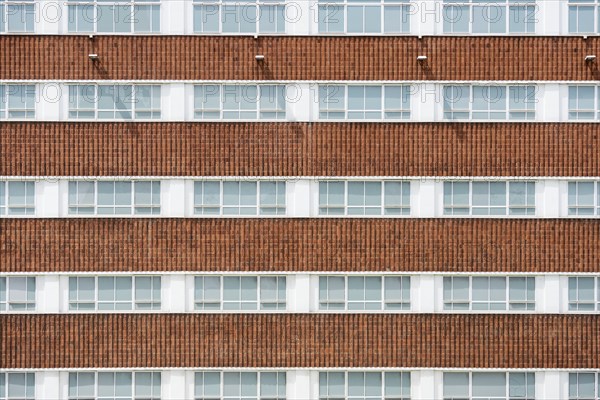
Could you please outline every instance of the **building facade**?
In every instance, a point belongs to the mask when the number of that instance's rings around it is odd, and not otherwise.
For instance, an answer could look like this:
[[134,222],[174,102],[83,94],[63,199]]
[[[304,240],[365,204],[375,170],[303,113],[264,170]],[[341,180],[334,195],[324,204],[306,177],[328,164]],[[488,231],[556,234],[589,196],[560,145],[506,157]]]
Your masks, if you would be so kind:
[[172,0],[92,1],[0,0],[0,399],[166,399],[320,399],[600,399],[600,60],[600,3],[596,0],[462,0],[316,0],[286,1]]

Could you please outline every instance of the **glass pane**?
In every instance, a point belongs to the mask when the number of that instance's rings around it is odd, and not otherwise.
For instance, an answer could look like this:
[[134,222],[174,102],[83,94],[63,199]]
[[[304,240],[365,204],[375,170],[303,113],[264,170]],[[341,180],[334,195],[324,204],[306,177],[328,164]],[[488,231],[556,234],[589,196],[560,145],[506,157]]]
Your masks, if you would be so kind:
[[469,395],[469,373],[444,373],[443,378],[443,396],[446,398],[452,397],[459,398],[467,398]]
[[472,395],[475,397],[506,397],[506,373],[472,373]]

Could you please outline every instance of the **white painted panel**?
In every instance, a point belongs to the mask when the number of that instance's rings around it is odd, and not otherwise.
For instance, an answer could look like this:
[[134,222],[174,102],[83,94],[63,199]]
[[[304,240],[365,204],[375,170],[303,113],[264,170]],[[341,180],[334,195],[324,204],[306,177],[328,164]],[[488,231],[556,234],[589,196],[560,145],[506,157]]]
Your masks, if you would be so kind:
[[312,98],[311,93],[311,83],[294,83],[286,85],[286,117],[288,121],[298,121],[305,122],[310,121],[311,117]]
[[181,83],[172,83],[170,84],[161,85],[161,108],[162,119],[168,121],[176,121],[193,120],[193,109],[194,105],[193,90],[193,85],[188,85]]
[[46,179],[42,179],[35,182],[35,211],[36,217],[43,218],[54,218],[60,216],[59,187],[59,182],[56,180]]
[[411,398],[417,400],[428,400],[441,398],[437,396],[436,389],[436,372],[431,370],[421,370],[419,371],[412,371],[411,376]]
[[[58,121],[60,118],[62,102],[64,94],[65,86],[57,83],[45,83],[37,85],[36,112],[36,120],[53,121]],[[67,100],[68,98],[68,91],[67,94]]]
[[36,310],[40,313],[60,313],[60,277],[57,275],[38,275],[36,278]]
[[286,373],[286,381],[287,385],[286,390],[286,397],[291,400],[304,400],[319,397],[313,397],[313,393],[314,391],[312,387],[313,383],[311,378],[312,372],[307,370],[293,370]]
[[442,297],[438,292],[442,289],[436,287],[437,275],[411,275],[411,308],[413,312],[422,313],[432,313],[436,311],[436,301]]
[[[186,200],[186,182],[182,179],[161,180],[161,214],[165,217],[184,217],[186,208],[185,206]],[[193,192],[193,184],[192,186],[192,194]]]
[[556,218],[560,216],[560,182],[556,180],[547,180],[540,186],[540,190],[543,190],[543,200],[541,204],[541,216],[547,218]]
[[293,217],[307,217],[311,216],[311,182],[308,180],[298,180],[294,181],[287,181],[286,186],[286,198],[288,206],[287,209],[287,215]]
[[[547,313],[559,313],[561,310],[561,280],[560,276],[556,275],[545,275],[543,279],[538,279],[538,281],[544,281],[540,288],[543,294],[543,299],[539,306],[543,307],[540,311],[542,310]],[[537,287],[537,281],[536,284]]]
[[288,291],[287,296],[289,300],[288,307],[288,312],[303,313],[308,313],[311,309],[311,295],[313,294],[311,288],[311,277],[307,274],[295,274],[291,275],[287,275],[287,285]]
[[[172,274],[170,275],[163,275],[161,281],[162,286],[161,290],[162,302],[162,310],[167,312],[176,313],[180,313],[188,311],[186,305],[186,300],[189,295],[188,290],[188,286],[186,281],[191,280],[193,283],[193,276],[181,274]],[[192,286],[192,297],[193,295],[193,284]],[[192,304],[193,302],[193,296],[192,298]]]
[[166,400],[177,400],[189,398],[193,398],[193,373],[191,373],[192,377],[191,382],[191,391],[190,389],[188,379],[186,379],[187,371],[181,370],[169,370],[165,371],[162,371],[161,382],[162,387],[161,390],[162,398]]

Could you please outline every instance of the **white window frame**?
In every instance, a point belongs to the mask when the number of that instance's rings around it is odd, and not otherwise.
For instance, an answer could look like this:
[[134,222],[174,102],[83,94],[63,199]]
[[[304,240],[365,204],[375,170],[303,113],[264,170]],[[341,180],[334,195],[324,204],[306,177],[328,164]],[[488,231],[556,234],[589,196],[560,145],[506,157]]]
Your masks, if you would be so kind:
[[[161,400],[162,382],[162,375],[161,371],[145,370],[143,371],[83,371],[69,372],[68,376],[67,391],[67,400],[87,400],[91,398],[85,394],[79,395],[79,385],[76,386],[76,395],[71,396],[71,381],[72,377],[76,377],[79,381],[79,374],[93,374],[94,382],[93,398],[98,400],[107,399],[112,399],[112,397],[98,397],[99,390],[98,389],[99,374],[113,374],[113,379],[117,373],[131,374],[131,395],[130,399],[135,400]],[[137,374],[151,374],[151,383],[153,383],[157,374],[159,378],[159,392],[157,396],[154,392],[151,397],[143,394],[136,394],[136,382]],[[154,384],[150,390],[154,391]]]
[[[158,34],[162,33],[162,13],[161,0],[127,0],[126,2],[115,0],[116,1],[82,0],[67,0],[65,9],[63,11],[66,21],[64,25],[64,30],[70,34],[85,33],[99,33],[103,35],[113,35]],[[99,20],[99,6],[113,7],[112,31],[98,31]],[[136,30],[137,13],[140,6],[147,6],[151,9],[149,16],[150,30]],[[92,25],[92,29],[84,29],[80,27],[79,14],[77,7],[82,7],[86,16],[82,18],[89,18],[88,22]],[[125,31],[115,31],[115,21],[114,17],[115,13],[119,16],[119,22],[123,22],[129,24],[129,30]],[[158,12],[158,26],[156,30],[154,28],[154,22],[153,13]],[[74,25],[74,30],[71,25],[72,20]]]
[[[411,15],[413,11],[414,5],[407,0],[382,0],[378,2],[370,1],[358,2],[354,2],[347,0],[318,0],[317,9],[318,35],[350,35],[354,36],[367,35],[407,35],[411,34]],[[362,30],[350,31],[349,16],[351,12],[350,8],[362,8]],[[367,29],[366,7],[373,8],[377,7],[379,16],[379,29]],[[386,30],[386,16],[389,17],[392,12],[399,12],[399,30],[392,29]],[[331,30],[330,26],[336,26],[338,25],[329,21],[336,22],[342,17],[343,30]],[[390,9],[396,7],[397,11]]]
[[[80,121],[148,121],[161,120],[163,115],[162,110],[162,85],[158,84],[108,84],[83,83],[79,84],[67,84],[67,91],[68,96],[67,107],[67,120]],[[131,113],[131,118],[124,118],[118,117],[119,110],[116,106],[112,109],[99,109],[99,102],[100,98],[99,93],[100,87],[105,88],[113,87],[113,92],[120,96],[121,90],[128,90],[127,87],[131,87],[131,96],[121,99],[123,103],[131,107],[125,111]],[[144,89],[149,88],[151,93],[150,100],[152,104],[150,108],[144,107],[139,103],[138,96],[138,91],[143,88]],[[79,108],[80,98],[85,98],[94,102],[88,102],[92,108]],[[99,117],[101,112],[112,112],[114,116],[110,118]],[[88,90],[93,87],[93,93],[89,93],[81,94],[80,89]],[[79,113],[94,114],[90,117],[84,116],[80,118]],[[143,116],[138,114],[143,114],[148,116]]]
[[[67,275],[67,313],[87,313],[91,312],[102,313],[153,313],[160,312],[163,306],[162,295],[163,282],[161,275],[152,275]],[[112,303],[131,303],[131,308],[119,310],[99,309],[100,303],[111,303],[107,301],[99,301],[99,278],[127,278],[131,279],[131,299],[126,301],[118,301],[115,299]],[[152,294],[153,306],[158,303],[157,308],[139,308],[138,305],[148,303],[145,298],[138,300],[136,296],[136,286],[137,278],[146,278],[148,277],[157,278],[161,280],[161,285],[159,291],[161,298],[157,301]],[[71,279],[76,279],[77,287],[79,287],[79,279],[93,279],[94,287],[94,299],[87,301],[79,301],[79,288],[76,291],[77,299],[71,299]],[[81,303],[88,304],[93,303],[93,308],[86,308],[82,309],[76,308],[72,308],[72,304],[76,306]]]
[[[567,104],[568,111],[567,114],[567,122],[575,121],[592,122],[597,121],[600,117],[600,91],[598,86],[594,85],[586,85],[581,84],[577,85],[568,85]],[[591,88],[593,91],[593,103],[594,101],[593,109],[580,108],[579,105],[580,99],[578,95],[575,99],[577,103],[576,108],[571,108],[570,99],[572,90],[577,90],[579,95],[579,88]],[[592,114],[591,118],[584,117],[580,117],[580,114]],[[599,8],[597,12],[600,12]]]
[[[598,35],[600,31],[599,18],[599,4],[598,0],[579,1],[567,0],[567,5],[566,9],[567,17],[567,28],[565,34],[569,35],[580,36]],[[571,25],[571,18],[572,12],[576,12],[579,16],[579,9],[584,7],[592,9],[593,29],[592,31],[580,30],[579,27],[579,21],[577,21],[577,29]]]
[[[38,97],[37,98],[38,89],[36,84],[24,83],[0,83],[0,121],[5,120],[14,120],[19,121],[32,120],[36,120]],[[22,97],[21,98],[27,97],[33,94],[33,103],[30,105],[26,105],[25,108],[11,106],[11,102],[12,96]],[[24,116],[11,116],[10,113],[24,113]],[[19,93],[16,92],[18,89]]]
[[[407,400],[411,399],[412,390],[411,385],[411,371],[374,371],[370,370],[366,371],[356,370],[349,371],[339,370],[328,370],[319,372],[318,384],[319,400],[338,400],[342,398],[350,400],[400,400]],[[363,374],[363,380],[364,378],[364,374],[380,374],[381,384],[381,397],[367,395],[354,397],[350,395],[349,386],[349,374]],[[344,393],[340,398],[340,395],[336,393],[331,393],[327,389],[327,394],[320,393],[322,388],[321,384],[324,376],[329,380],[329,374],[339,374],[344,374]],[[400,374],[401,383],[408,379],[409,394],[401,393],[400,396],[394,394],[386,395],[386,374]],[[328,383],[326,388],[329,389]],[[400,388],[402,392],[402,384]]]
[[[443,181],[442,194],[442,216],[446,218],[463,218],[467,217],[472,218],[535,218],[538,212],[535,195],[536,191],[536,181],[504,180],[453,180]],[[486,206],[473,205],[473,183],[505,183],[505,202],[503,206],[495,206],[490,205]],[[526,204],[522,205],[518,204],[514,205],[510,204],[511,184],[523,184],[521,183],[529,184],[533,183],[533,205],[527,204],[527,199],[529,192],[528,186],[526,186],[526,192],[525,196]],[[454,184],[463,184],[468,183],[468,204],[454,204]],[[505,208],[505,214],[478,214],[473,211],[479,209],[483,210],[487,208],[489,209],[496,208]],[[451,185],[452,197],[452,202],[447,204],[446,201],[446,185]],[[525,210],[525,214],[511,212],[515,210]],[[462,210],[467,209],[467,213],[461,213],[455,210]],[[533,213],[526,213],[531,209],[533,208]]]
[[[569,181],[567,185],[568,198],[567,201],[567,213],[569,218],[592,218],[600,216],[600,181]],[[593,205],[579,205],[579,184],[593,184]],[[576,203],[572,204],[569,194],[570,188],[575,188],[577,194],[575,196]],[[580,210],[592,208],[592,213],[588,214],[580,213]]]
[[[36,276],[15,276],[7,275],[5,276],[0,276],[0,282],[3,282],[4,289],[4,297],[0,297],[0,313],[26,313],[35,312],[37,309],[38,300],[37,289],[38,284]],[[15,280],[25,280],[25,294],[27,298],[29,285],[33,282],[33,300],[27,299],[24,301],[11,301],[11,286],[15,285]],[[15,304],[24,306],[26,308],[18,308],[16,309],[12,308]]]
[[[412,120],[412,95],[410,85],[402,84],[389,84],[385,85],[377,84],[319,84],[316,92],[317,96],[318,110],[317,121],[354,121],[369,122],[386,121],[395,122]],[[349,105],[350,97],[349,93],[351,88],[362,88],[364,92],[368,88],[381,88],[381,94],[380,101],[381,109],[365,109],[349,110]],[[386,90],[400,88],[400,98],[401,108],[386,107]],[[330,93],[336,92],[341,89],[344,91],[343,96],[343,104],[337,104],[339,101],[331,101],[323,99],[325,91],[327,98],[333,97]],[[362,113],[364,114],[369,113],[379,113],[379,117],[373,118],[364,118],[352,117],[352,113]],[[405,97],[408,102],[408,108],[404,108],[402,104]],[[388,114],[398,114],[400,117],[389,117]],[[340,114],[340,118],[329,114]]]
[[[36,192],[36,182],[29,180],[10,180],[6,181],[0,181],[0,218],[4,217],[15,218],[32,218],[36,216],[36,205],[37,201]],[[25,183],[25,203],[19,204],[11,203],[10,191],[15,183]],[[27,202],[27,197],[32,196],[32,203]],[[28,192],[32,190],[32,195]],[[16,208],[17,213],[13,212]]]
[[[536,381],[535,372],[531,371],[517,372],[505,372],[501,371],[493,372],[476,371],[478,372],[464,371],[447,371],[443,372],[443,378],[445,378],[446,374],[468,374],[468,397],[464,400],[495,400],[506,399],[517,400],[521,399],[526,400],[534,400],[536,395],[535,393],[536,389],[535,384]],[[473,374],[505,374],[505,380],[506,384],[505,389],[505,395],[500,397],[481,397],[473,395]],[[527,389],[527,380],[532,377],[533,379],[533,387],[534,391],[533,396],[520,396],[510,395],[510,374],[525,374],[525,379],[526,391]],[[442,395],[444,400],[460,399],[464,399],[464,397],[460,397],[446,396],[444,392],[444,387],[442,381]]]
[[[532,275],[516,276],[480,275],[442,275],[442,285],[441,289],[442,305],[442,313],[499,313],[503,314],[510,313],[536,313],[538,306],[536,299],[537,281],[536,277]],[[504,304],[504,308],[496,310],[473,308],[474,304],[480,303],[473,300],[473,280],[478,278],[501,279],[505,280],[504,297],[504,301],[481,301],[482,304],[489,303],[493,303]],[[517,278],[525,278],[526,288],[524,293],[526,298],[528,293],[527,284],[532,278],[533,282],[533,299],[517,300],[510,301],[510,292],[511,280]],[[468,299],[455,299],[453,287],[455,279],[467,279],[468,285],[467,289]],[[446,282],[451,282],[452,287],[450,290],[451,298],[447,302],[446,293]],[[468,308],[455,308],[455,304],[466,304]],[[521,308],[511,308],[511,306],[525,304],[525,309]],[[488,288],[488,296],[489,294],[489,286]],[[528,307],[532,304],[532,308]]]
[[[538,20],[535,18],[539,10],[539,6],[535,0],[523,0],[519,1],[503,0],[492,0],[487,3],[476,2],[469,0],[444,0],[442,4],[441,17],[442,23],[441,30],[444,35],[465,35],[492,36],[505,35],[532,36],[536,34]],[[474,17],[476,12],[476,8],[483,8],[486,7],[498,7],[504,16],[505,22],[503,32],[491,32],[488,24],[488,32],[474,32]],[[457,7],[461,9],[467,9],[468,16],[467,27],[467,31],[446,30],[445,19],[452,20],[446,11],[452,7]],[[524,21],[518,21],[524,25],[525,31],[511,31],[512,8],[525,8]],[[483,19],[488,19],[497,18],[498,13],[489,13],[485,15],[481,9],[481,15]],[[533,31],[528,31],[528,20],[532,18],[533,27]],[[529,7],[533,8],[531,11]]]
[[[445,84],[441,86],[442,108],[442,121],[477,122],[535,122],[537,115],[536,109],[538,88],[537,84],[526,84],[498,85],[482,84],[478,85],[472,84]],[[484,88],[489,89],[489,100],[487,109],[474,109],[475,96],[475,92],[474,88]],[[450,91],[460,90],[462,101],[465,94],[464,91],[468,90],[468,95],[467,108],[454,108],[455,100],[447,93]],[[492,109],[491,105],[496,103],[493,98],[496,94],[491,92],[492,89],[504,89],[503,109]],[[476,117],[477,114],[489,113],[488,115],[495,113],[504,113],[504,118],[489,118]],[[515,95],[515,91],[520,91],[525,89],[526,95],[524,101]],[[467,114],[466,118],[462,117],[454,117],[454,114]],[[526,118],[515,118],[514,114],[523,114]],[[525,108],[515,108],[516,104],[521,105],[525,105]],[[511,101],[514,97],[515,102]]]
[[[335,275],[323,274],[317,276],[317,312],[334,313],[344,312],[353,313],[376,313],[380,312],[387,313],[406,313],[412,310],[411,292],[412,290],[412,280],[410,275],[403,274],[367,275]],[[350,300],[349,295],[349,284],[348,282],[350,278],[379,278],[381,281],[380,301],[366,300]],[[328,304],[339,304],[339,301],[329,301],[329,295],[326,300],[321,298],[321,281],[325,280],[329,281],[329,279],[343,279],[344,287],[344,291],[343,308],[329,308]],[[386,301],[386,280],[391,279],[397,279],[400,278],[401,290],[395,301]],[[376,309],[350,309],[350,303],[380,303],[380,307]],[[403,299],[405,290],[402,286],[408,281],[408,301],[397,301],[399,299]],[[400,308],[385,308],[389,304],[395,304],[400,305]]]
[[[287,28],[286,14],[287,10],[286,0],[263,0],[245,1],[207,0],[193,0],[191,9],[193,33],[197,35],[238,35],[242,36],[247,35],[263,34],[274,35],[285,35]],[[217,29],[206,30],[205,25],[207,20],[204,12],[208,15],[216,15],[216,21]],[[238,30],[236,31],[224,30],[225,21],[228,17],[236,19]],[[241,32],[242,26],[240,20],[247,17],[247,22],[254,25],[252,30]],[[275,30],[262,27],[261,20],[265,18],[274,24]],[[204,7],[209,11],[199,11]],[[199,22],[196,18],[204,18]],[[271,10],[274,6],[275,10]],[[253,11],[254,15],[250,15]]]
[[[403,180],[335,180],[318,180],[318,186],[317,207],[318,217],[322,217],[326,218],[337,217],[366,218],[403,218],[410,217],[411,209],[411,181]],[[349,205],[349,183],[377,183],[381,184],[381,203],[378,205]],[[344,200],[343,204],[330,204],[329,200],[325,203],[321,204],[321,199],[322,195],[321,190],[324,185],[328,186],[333,183],[343,183],[344,187]],[[401,190],[400,198],[401,203],[406,190],[408,190],[408,205],[403,204],[399,205],[387,205],[385,202],[385,188],[388,183],[399,183]],[[348,212],[352,210],[361,208],[366,209],[368,208],[373,209],[380,208],[380,214],[353,214]],[[385,211],[390,210],[399,210],[399,214],[389,214]],[[339,209],[343,209],[341,213],[335,213]],[[329,191],[327,188],[327,198],[329,198]]]
[[[600,313],[600,276],[594,275],[582,275],[580,276],[568,276],[567,285],[568,289],[567,300],[567,313]],[[593,279],[593,298],[589,301],[579,300],[579,279]],[[570,289],[572,281],[576,286],[575,293],[577,298],[573,299],[571,296],[571,291]],[[580,307],[587,304],[591,305],[591,310],[581,309]]]
[[[193,276],[193,298],[192,311],[198,313],[283,313],[288,311],[289,307],[287,299],[287,295],[289,288],[289,283],[286,275],[278,274],[250,275],[224,275],[198,274]],[[198,279],[203,279],[205,278],[219,279],[219,297],[218,301],[206,302],[204,298],[196,298],[196,283]],[[241,278],[252,278],[256,279],[256,301],[246,301],[242,300],[241,291]],[[240,295],[239,300],[233,301],[225,300],[225,292],[224,283],[227,278],[236,278],[240,279]],[[277,277],[277,298],[275,302],[263,298],[261,282],[265,279],[271,279]],[[227,308],[223,307],[228,303],[245,303],[252,304],[256,303],[256,308],[243,309],[241,308]],[[285,288],[285,299],[279,299],[279,285],[282,281]],[[214,304],[219,306],[217,307],[208,309],[204,308],[204,304]],[[262,308],[266,304],[273,304],[277,304],[277,308]]]
[[[38,0],[4,0],[0,2],[0,34],[35,34],[37,25],[36,21],[38,17]],[[11,29],[10,22],[11,21],[10,16],[17,16],[25,28],[22,30]],[[21,10],[13,14],[11,7]]]
[[[162,199],[162,184],[160,180],[133,180],[129,181],[117,180],[99,180],[95,181],[77,180],[69,181],[67,197],[67,208],[69,217],[78,218],[85,218],[94,217],[109,218],[130,217],[134,216],[137,218],[149,218],[158,217],[163,214]],[[98,205],[98,183],[129,183],[131,188],[130,196],[131,200],[130,204],[122,205],[102,206]],[[136,203],[136,185],[139,183],[151,183],[151,189],[157,182],[159,186],[159,192],[158,205],[141,203]],[[93,204],[71,203],[71,188],[77,186],[81,183],[92,183],[94,186],[94,197]],[[117,213],[109,214],[99,213],[98,210],[103,208],[129,208],[132,210],[127,213]],[[74,209],[92,209],[92,213],[80,213],[76,211],[71,211]],[[147,209],[151,209],[151,213],[140,213],[137,209]],[[78,190],[74,196],[79,196]]]
[[[240,371],[230,370],[225,371],[215,370],[194,370],[192,390],[193,394],[193,399],[198,400],[203,400],[207,399],[214,400],[285,400],[287,397],[287,385],[288,379],[286,371],[281,370],[257,371],[248,371],[244,370]],[[236,396],[225,396],[224,390],[225,386],[225,374],[238,374],[241,382],[241,374],[246,374],[244,373],[255,374],[256,376],[256,385],[257,391],[255,395],[249,395],[247,396],[240,393]],[[204,374],[219,374],[219,395],[204,392],[201,396],[197,391],[196,383],[200,374],[202,374],[202,381],[204,378]],[[263,374],[276,374],[278,392],[281,388],[281,384],[280,380],[283,374],[284,381],[283,386],[284,396],[274,396],[269,393],[262,394],[261,381],[263,378]]]
[[[0,399],[11,400],[33,400],[37,399],[36,384],[36,372],[0,372],[0,379],[3,379],[4,387],[0,386]],[[13,396],[9,396],[9,380],[20,375],[24,375],[25,383],[25,397],[18,396],[18,397]],[[28,394],[28,388],[32,388],[32,392],[31,390]],[[28,383],[32,383],[29,387]],[[5,391],[1,391],[2,389]]]
[[[600,377],[598,373],[594,372],[569,372],[569,400],[600,400]],[[579,395],[579,379],[580,375],[589,375],[593,375],[594,379],[593,387],[594,391],[594,396],[590,397],[584,394]],[[571,393],[571,387],[575,386],[577,393],[575,394]]]

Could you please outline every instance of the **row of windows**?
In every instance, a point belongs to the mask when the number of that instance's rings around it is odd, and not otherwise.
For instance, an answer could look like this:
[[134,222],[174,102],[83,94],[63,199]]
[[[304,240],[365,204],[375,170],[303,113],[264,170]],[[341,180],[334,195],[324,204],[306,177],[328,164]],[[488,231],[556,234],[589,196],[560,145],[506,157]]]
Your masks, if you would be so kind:
[[[229,84],[194,85],[194,120],[286,120],[286,104],[298,101],[297,88],[284,85]],[[416,88],[409,85],[318,85],[319,120],[409,120],[411,116],[411,98]],[[495,120],[536,120],[537,86],[509,85],[444,85],[442,92],[444,120]],[[84,84],[80,85],[69,85],[68,119],[95,120],[148,120],[161,118],[161,85],[133,85],[129,84],[107,85]],[[0,84],[0,119],[35,119],[36,103],[36,85]],[[578,85],[568,87],[568,120],[600,120],[600,87],[588,85]]]
[[91,399],[122,400],[161,400],[161,372],[75,372],[69,374],[69,381],[68,396],[69,400],[87,400]]
[[[193,188],[193,213],[199,216],[286,216],[286,181],[250,181],[195,181]],[[409,216],[411,208],[410,181],[320,181],[318,188],[318,214],[324,216]],[[451,216],[536,216],[535,182],[507,181],[451,181],[443,183],[443,214]],[[161,181],[69,181],[68,186],[68,214],[85,216],[134,215],[144,216],[161,215]],[[35,181],[0,181],[0,215],[17,216],[35,215]],[[600,215],[600,182],[568,182],[568,216],[589,216]]]
[[444,400],[463,399],[483,400],[486,399],[524,399],[531,400],[535,399],[535,373],[524,373],[484,372],[474,372],[470,373],[466,372],[445,372],[443,378],[443,394]]
[[[299,23],[300,11],[297,5],[286,5],[284,0],[243,1],[235,0],[193,0],[193,33],[208,34],[252,34],[256,33],[275,34],[285,34],[287,24]],[[535,0],[444,0],[441,16],[443,20],[443,34],[534,34],[539,12]],[[410,16],[416,13],[417,6],[405,0],[318,0],[318,33],[323,34],[410,34]],[[160,33],[160,0],[135,0],[131,1],[107,0],[72,1],[67,5],[68,33]],[[0,2],[0,32],[35,32],[36,3],[32,0]],[[598,33],[598,0],[569,0],[568,5],[568,33]]]
[[[287,280],[285,275],[235,276],[201,275],[194,277],[194,309],[200,311],[258,311],[285,311],[287,307]],[[386,275],[382,276],[340,275],[323,275],[318,278],[318,310],[359,311],[407,311],[411,310],[411,276]],[[536,307],[536,278],[531,276],[444,276],[443,281],[443,309],[451,311],[534,311]],[[78,311],[140,311],[161,310],[161,276],[80,276],[68,278],[68,298],[69,310]],[[36,309],[36,277],[9,276],[0,278],[0,311],[32,311]],[[568,310],[573,311],[600,311],[600,278],[587,276],[568,277]]]

